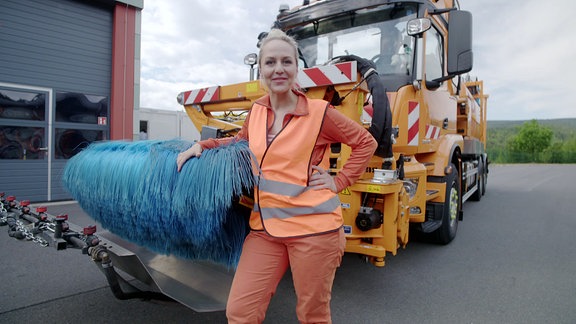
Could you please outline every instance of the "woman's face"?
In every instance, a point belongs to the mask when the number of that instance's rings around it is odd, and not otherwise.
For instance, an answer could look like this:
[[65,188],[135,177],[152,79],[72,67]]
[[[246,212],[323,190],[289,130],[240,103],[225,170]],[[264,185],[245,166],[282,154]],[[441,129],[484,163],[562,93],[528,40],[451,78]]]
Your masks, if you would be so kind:
[[260,65],[260,75],[264,84],[269,90],[272,93],[281,94],[290,91],[294,86],[298,71],[294,48],[288,43],[282,40],[275,40],[270,41],[264,45],[261,52]]

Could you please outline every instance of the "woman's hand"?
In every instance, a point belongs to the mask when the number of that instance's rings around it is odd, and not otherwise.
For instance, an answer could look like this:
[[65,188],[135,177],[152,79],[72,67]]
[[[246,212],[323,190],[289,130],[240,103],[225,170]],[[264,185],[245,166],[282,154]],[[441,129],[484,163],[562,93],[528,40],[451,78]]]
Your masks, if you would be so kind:
[[197,143],[194,144],[194,145],[187,150],[178,154],[176,162],[177,164],[177,171],[180,172],[182,168],[186,161],[193,157],[199,157],[201,154],[203,150],[201,146]]
[[312,169],[318,172],[313,172],[311,176],[310,175],[309,187],[315,190],[325,189],[329,189],[333,192],[336,192],[336,186],[333,178],[327,171],[322,168],[318,166],[312,166]]

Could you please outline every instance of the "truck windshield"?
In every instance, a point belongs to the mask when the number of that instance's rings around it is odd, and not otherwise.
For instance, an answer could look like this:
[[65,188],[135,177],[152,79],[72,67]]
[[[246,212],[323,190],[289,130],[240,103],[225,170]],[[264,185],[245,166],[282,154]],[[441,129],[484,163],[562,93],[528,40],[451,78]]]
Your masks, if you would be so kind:
[[414,39],[406,34],[406,25],[407,21],[416,17],[416,5],[386,5],[368,9],[362,9],[317,21],[301,27],[294,28],[290,32],[298,42],[303,62],[301,66],[308,67],[325,64],[335,58],[342,55],[356,55],[373,61],[380,75],[389,74],[395,74],[410,75],[412,68]]

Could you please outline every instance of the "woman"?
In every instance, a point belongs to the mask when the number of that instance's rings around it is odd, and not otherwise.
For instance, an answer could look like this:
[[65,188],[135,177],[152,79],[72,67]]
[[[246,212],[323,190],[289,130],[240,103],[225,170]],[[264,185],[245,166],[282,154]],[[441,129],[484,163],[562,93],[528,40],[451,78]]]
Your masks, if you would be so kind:
[[[261,43],[259,61],[261,82],[269,93],[255,102],[237,138],[248,140],[250,149],[257,158],[262,173],[255,191],[255,205],[249,220],[251,230],[246,238],[230,292],[226,312],[229,323],[261,323],[264,319],[270,300],[279,282],[290,265],[297,298],[297,316],[301,323],[331,323],[330,307],[331,291],[336,269],[340,264],[346,241],[342,227],[342,216],[337,193],[354,183],[364,171],[377,145],[372,136],[362,127],[340,113],[323,100],[310,99],[295,89],[298,70],[297,45],[294,40],[278,29],[273,29]],[[340,143],[348,144],[352,149],[352,155],[335,178],[327,172],[330,143]],[[203,151],[229,142],[231,138],[202,140],[177,157],[178,171],[189,158],[199,156]]]

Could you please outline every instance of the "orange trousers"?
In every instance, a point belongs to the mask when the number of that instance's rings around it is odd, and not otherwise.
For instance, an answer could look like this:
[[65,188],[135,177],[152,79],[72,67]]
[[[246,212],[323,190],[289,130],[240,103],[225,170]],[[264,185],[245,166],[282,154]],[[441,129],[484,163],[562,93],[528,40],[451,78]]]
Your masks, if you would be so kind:
[[296,238],[275,238],[262,231],[251,231],[245,240],[239,263],[233,281],[227,305],[226,313],[229,323],[263,323],[269,303],[281,279],[290,265],[297,299],[296,313],[300,323],[331,323],[330,303],[332,286],[336,270],[341,262],[346,242],[345,233],[341,229],[334,232],[319,235]]

